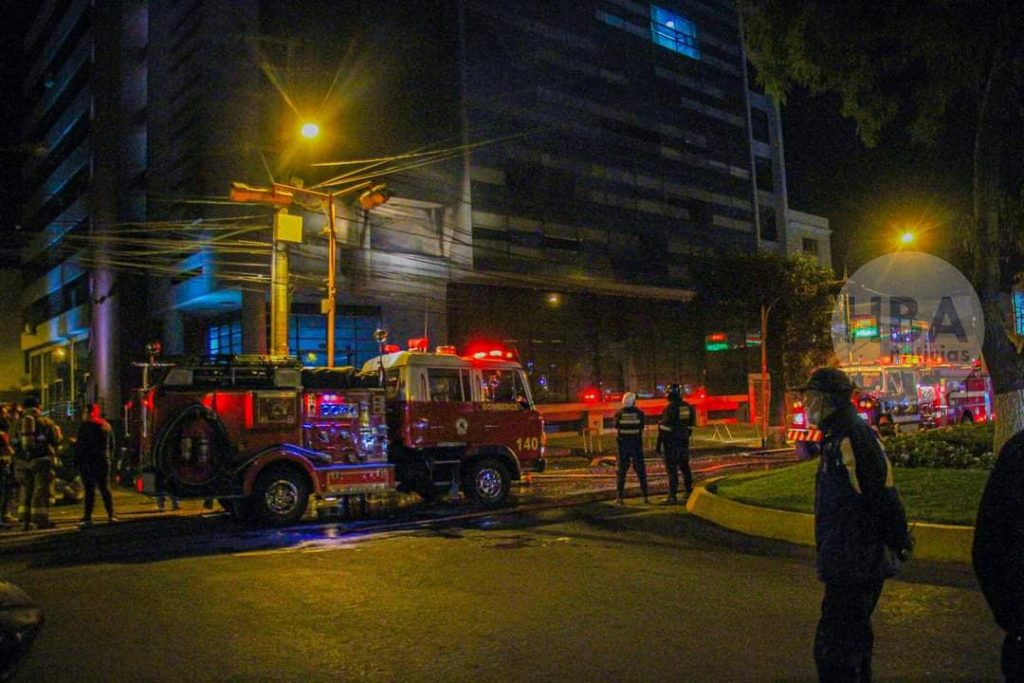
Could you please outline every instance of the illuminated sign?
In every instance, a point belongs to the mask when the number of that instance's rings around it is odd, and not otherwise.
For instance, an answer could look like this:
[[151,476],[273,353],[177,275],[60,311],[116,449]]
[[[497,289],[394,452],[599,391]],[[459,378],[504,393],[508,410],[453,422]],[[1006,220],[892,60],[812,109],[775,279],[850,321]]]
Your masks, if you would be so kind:
[[729,333],[721,332],[706,334],[704,347],[706,352],[711,352],[727,350],[731,348],[729,341]]

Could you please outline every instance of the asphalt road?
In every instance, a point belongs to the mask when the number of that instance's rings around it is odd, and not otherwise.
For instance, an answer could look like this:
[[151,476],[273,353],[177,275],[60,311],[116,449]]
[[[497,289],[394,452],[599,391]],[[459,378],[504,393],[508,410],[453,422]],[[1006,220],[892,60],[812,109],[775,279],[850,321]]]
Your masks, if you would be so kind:
[[[402,530],[383,529],[390,521],[313,525],[278,531],[240,529],[223,517],[195,515],[93,529],[85,533],[37,535],[33,544],[3,547],[0,576],[21,586],[43,606],[47,621],[19,681],[660,681],[735,681],[814,680],[811,644],[821,594],[811,550],[734,535],[688,515],[682,507],[643,506],[633,499],[624,509],[604,501],[485,514],[440,506],[401,513]],[[902,578],[887,583],[876,617],[876,680],[980,681],[998,678],[998,635],[968,567],[911,562]]]

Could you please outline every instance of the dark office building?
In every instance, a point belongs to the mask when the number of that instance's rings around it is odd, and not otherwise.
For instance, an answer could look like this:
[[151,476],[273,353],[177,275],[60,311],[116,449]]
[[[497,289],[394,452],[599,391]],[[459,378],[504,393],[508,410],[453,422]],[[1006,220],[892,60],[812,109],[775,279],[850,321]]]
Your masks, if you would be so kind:
[[[567,399],[585,384],[652,389],[667,381],[701,381],[703,320],[693,305],[688,257],[713,250],[788,250],[780,128],[769,104],[771,140],[752,139],[751,103],[736,11],[728,0],[517,0],[410,0],[399,3],[247,0],[114,1],[52,0],[43,3],[23,45],[33,64],[26,78],[24,139],[45,144],[46,154],[25,164],[25,180],[36,192],[24,209],[25,221],[38,235],[24,256],[31,275],[23,296],[27,391],[40,393],[50,408],[66,407],[87,396],[118,406],[143,343],[157,337],[171,353],[267,353],[268,348],[272,208],[226,201],[231,181],[266,187],[274,181],[337,192],[338,283],[335,363],[358,365],[377,352],[372,330],[383,325],[396,343],[426,334],[434,345],[484,337],[516,346],[545,396]],[[325,288],[328,226],[323,202],[299,192],[289,211],[302,216],[301,243],[289,244],[287,349],[310,364],[326,364]],[[386,181],[392,198],[368,212],[353,201],[366,183]],[[317,120],[323,132],[312,142],[296,134],[305,119]],[[755,155],[774,169],[767,186],[755,183]],[[774,233],[758,227],[770,212]]]

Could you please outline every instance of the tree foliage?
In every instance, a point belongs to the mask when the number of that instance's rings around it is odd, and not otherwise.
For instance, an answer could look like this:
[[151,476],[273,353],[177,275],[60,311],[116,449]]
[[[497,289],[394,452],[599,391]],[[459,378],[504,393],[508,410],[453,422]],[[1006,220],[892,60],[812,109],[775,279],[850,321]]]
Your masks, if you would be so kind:
[[[1020,196],[1024,187],[1024,45],[1024,4],[1016,0],[918,0],[819,2],[796,0],[740,0],[749,56],[765,89],[782,101],[793,86],[804,86],[814,93],[836,93],[841,101],[841,114],[855,121],[862,141],[874,145],[883,130],[904,127],[916,141],[929,143],[943,130],[972,138],[972,217],[957,229],[957,251],[968,258],[967,273],[979,293],[985,313],[984,357],[992,375],[1000,415],[995,444],[1024,427],[1024,362],[1011,339],[1014,329],[1007,317],[1009,292],[1022,268]],[[971,116],[954,119],[949,115],[955,106],[967,110]]]

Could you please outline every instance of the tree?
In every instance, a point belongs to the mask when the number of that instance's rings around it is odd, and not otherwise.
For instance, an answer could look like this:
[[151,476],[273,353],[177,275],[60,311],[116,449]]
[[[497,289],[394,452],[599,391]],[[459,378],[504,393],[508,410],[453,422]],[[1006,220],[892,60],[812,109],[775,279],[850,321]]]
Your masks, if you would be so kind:
[[[785,388],[803,383],[813,369],[829,362],[833,355],[830,333],[831,315],[837,283],[831,270],[820,266],[814,258],[804,254],[785,256],[764,252],[749,254],[719,253],[695,260],[693,266],[698,297],[702,310],[709,313],[720,328],[723,321],[731,319],[748,330],[759,329],[761,307],[772,308],[768,320],[768,365],[773,377],[771,403],[774,424],[781,424],[785,411],[784,396]],[[713,329],[709,320],[704,329]]]
[[[1018,353],[1008,303],[1015,277],[1024,265],[1018,205],[1024,179],[1022,122],[1024,98],[1024,10],[1018,0],[852,0],[824,3],[795,0],[740,0],[748,55],[764,88],[781,102],[792,87],[801,85],[814,93],[835,93],[839,96],[841,114],[853,120],[864,144],[874,145],[883,131],[898,128],[908,131],[914,141],[929,145],[954,124],[973,139],[972,214],[958,233],[964,268],[982,300],[985,322],[983,354],[994,383],[996,421],[995,452],[1009,436],[1024,428],[1024,361]],[[952,116],[960,108],[967,116]]]

